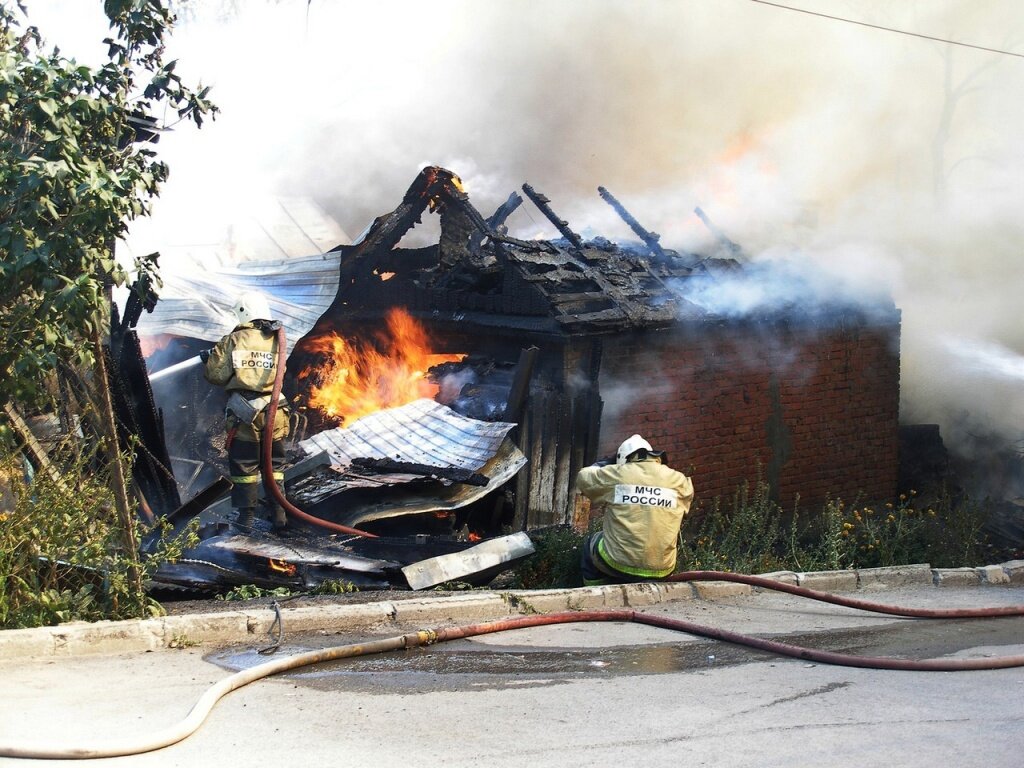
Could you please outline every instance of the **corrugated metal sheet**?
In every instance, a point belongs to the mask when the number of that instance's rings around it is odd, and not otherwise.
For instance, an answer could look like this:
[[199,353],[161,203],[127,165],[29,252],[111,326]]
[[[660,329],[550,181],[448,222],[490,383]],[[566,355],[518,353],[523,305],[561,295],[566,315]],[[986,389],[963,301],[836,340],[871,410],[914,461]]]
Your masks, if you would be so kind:
[[243,291],[258,290],[266,295],[275,318],[285,325],[289,351],[302,336],[309,331],[333,300],[337,291],[339,276],[339,256],[336,252],[292,259],[243,263],[236,266],[197,270],[187,275],[173,274],[164,275],[160,298],[153,313],[144,313],[138,324],[138,332],[143,335],[169,334],[216,342],[233,328],[237,323],[229,307]]
[[289,495],[301,505],[324,500],[333,506],[332,520],[344,525],[357,526],[367,522],[414,514],[446,512],[468,505],[499,489],[516,475],[527,462],[526,456],[506,437],[495,455],[477,471],[489,478],[488,485],[484,487],[455,483],[448,485],[440,483],[398,485],[406,476],[410,480],[423,480],[418,477],[398,475],[381,475],[379,483],[391,486],[386,495],[348,494],[343,492],[365,487],[365,479],[353,475],[347,470],[325,470],[335,476],[328,487],[323,486],[323,477],[309,478],[316,488],[304,488],[302,479],[289,486]]
[[331,458],[332,467],[347,468],[354,458],[389,459],[441,467],[457,467],[478,471],[496,454],[504,439],[515,424],[503,422],[485,422],[461,416],[448,407],[429,399],[420,399],[403,406],[374,412],[348,425],[320,433],[299,444],[310,456],[325,450]]
[[[500,422],[485,422],[464,417],[443,405],[426,398],[400,407],[376,412],[358,420],[348,427],[326,431],[301,442],[300,446],[310,455],[328,452],[332,468],[306,482],[301,480],[289,486],[289,493],[308,504],[324,501],[350,490],[391,485],[393,492],[375,499],[357,497],[337,504],[336,522],[348,525],[411,514],[452,510],[469,504],[498,489],[515,476],[527,462],[526,456],[506,437],[515,424]],[[486,486],[435,482],[424,488],[421,475],[389,474],[371,477],[350,467],[354,458],[386,458],[439,467],[456,467],[477,471],[490,479]]]

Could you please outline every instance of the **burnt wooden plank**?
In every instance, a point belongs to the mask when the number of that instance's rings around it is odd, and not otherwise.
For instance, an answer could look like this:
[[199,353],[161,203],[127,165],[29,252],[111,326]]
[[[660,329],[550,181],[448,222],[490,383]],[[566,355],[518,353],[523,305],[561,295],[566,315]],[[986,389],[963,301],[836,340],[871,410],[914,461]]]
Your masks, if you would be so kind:
[[567,393],[561,393],[557,399],[555,448],[556,454],[554,458],[555,466],[552,510],[553,522],[557,524],[571,521],[571,490],[575,478],[570,472],[573,432],[573,397]]
[[544,448],[545,414],[547,402],[546,392],[531,398],[530,451],[530,461],[531,467],[527,509],[527,527],[536,527],[538,523],[538,505],[542,503],[541,491],[545,469],[544,464]]
[[575,302],[600,301],[611,303],[611,298],[601,291],[585,291],[583,292],[555,293],[549,294],[548,298],[556,306],[567,303]]
[[517,446],[528,459],[526,466],[518,473],[515,479],[515,504],[513,520],[513,530],[518,531],[527,529],[531,479],[533,471],[533,460],[530,436],[532,428],[533,417],[529,407],[524,410],[520,421],[516,440]]
[[531,505],[532,521],[533,526],[547,526],[558,522],[554,508],[555,488],[555,479],[558,451],[557,411],[559,398],[557,393],[551,392],[546,395],[543,408],[543,428],[541,436],[541,465],[537,487],[537,494]]
[[608,309],[584,314],[568,315],[564,315],[556,317],[557,321],[564,324],[583,323],[599,323],[603,322],[614,323],[620,323],[627,319],[626,314],[618,307]]

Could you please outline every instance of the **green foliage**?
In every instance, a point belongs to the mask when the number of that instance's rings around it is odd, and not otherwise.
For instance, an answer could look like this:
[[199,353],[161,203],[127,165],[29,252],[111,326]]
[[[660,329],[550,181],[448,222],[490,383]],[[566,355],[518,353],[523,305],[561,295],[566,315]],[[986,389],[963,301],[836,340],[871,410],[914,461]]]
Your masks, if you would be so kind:
[[351,582],[338,579],[328,579],[310,590],[308,594],[329,595],[346,594],[355,593],[360,590]]
[[519,589],[537,589],[580,586],[582,582],[580,563],[581,548],[587,535],[578,532],[567,526],[559,526],[531,532],[530,536],[535,548],[535,553],[517,566],[513,571],[512,588]]
[[292,590],[287,587],[279,587],[270,589],[251,584],[247,584],[237,586],[225,593],[217,596],[217,600],[232,601],[241,601],[261,598],[269,596],[282,597],[287,597],[293,594]]
[[[67,481],[40,472],[28,483],[20,458],[8,452],[0,455],[0,481],[5,486],[7,501],[0,510],[0,628],[35,627],[75,620],[119,619],[162,614],[161,606],[133,589],[128,574],[135,561],[123,556],[121,522],[113,508],[111,493],[103,475],[94,475],[90,459],[65,448],[58,453],[65,461]],[[157,553],[143,563],[143,576],[154,571],[162,562],[175,559],[196,537],[193,529],[173,541],[162,541]],[[73,486],[70,478],[81,478]]]
[[169,648],[176,649],[182,649],[198,646],[199,642],[188,637],[188,635],[183,633],[173,636],[168,645]]
[[915,493],[911,492],[910,496],[902,495],[896,503],[855,508],[843,516],[841,533],[845,546],[845,558],[859,567],[872,567],[917,562],[928,562],[938,567],[953,567],[976,564],[983,545],[981,530],[987,513],[983,505],[968,499],[955,503],[948,494],[941,495],[933,504],[923,505],[915,504]]
[[477,589],[470,583],[458,580],[454,580],[450,581],[446,581],[434,586],[433,591],[443,592],[462,591],[467,591]]
[[[38,396],[41,378],[60,360],[71,363],[87,362],[93,350],[89,342],[96,325],[102,322],[106,286],[124,284],[128,274],[113,258],[114,241],[126,232],[129,220],[146,214],[168,171],[150,147],[137,142],[147,127],[156,127],[148,116],[170,110],[198,125],[216,109],[207,99],[207,90],[191,91],[175,73],[175,62],[163,62],[163,43],[174,19],[162,0],[106,0],[104,6],[113,34],[106,41],[108,62],[97,68],[86,67],[46,47],[38,29],[28,25],[25,9],[0,0],[0,374],[0,397],[27,401]],[[135,265],[141,274],[154,275],[157,254],[151,254]]]
[[981,529],[986,515],[985,507],[969,499],[955,500],[944,494],[932,505],[917,504],[915,492],[884,505],[856,505],[849,510],[841,499],[828,500],[818,515],[803,520],[797,508],[788,514],[770,499],[768,484],[761,482],[750,493],[745,485],[736,493],[729,513],[723,512],[717,499],[708,514],[688,520],[680,535],[679,569],[707,569],[751,573],[779,570],[805,571],[887,566],[924,562],[940,567],[975,564],[982,551]]
[[360,590],[351,582],[339,579],[327,579],[311,589],[294,590],[285,586],[274,588],[265,588],[252,584],[240,585],[219,596],[215,599],[227,601],[241,601],[271,596],[278,597],[289,597],[299,595],[335,595],[356,593]]
[[768,484],[758,483],[751,494],[747,483],[740,487],[734,495],[731,512],[723,514],[720,499],[715,499],[709,512],[702,517],[695,536],[680,535],[680,562],[687,564],[687,569],[702,570],[724,570],[750,573],[775,570],[781,567],[782,560],[778,551],[780,542],[783,538],[781,524],[782,514],[778,506],[770,500]]

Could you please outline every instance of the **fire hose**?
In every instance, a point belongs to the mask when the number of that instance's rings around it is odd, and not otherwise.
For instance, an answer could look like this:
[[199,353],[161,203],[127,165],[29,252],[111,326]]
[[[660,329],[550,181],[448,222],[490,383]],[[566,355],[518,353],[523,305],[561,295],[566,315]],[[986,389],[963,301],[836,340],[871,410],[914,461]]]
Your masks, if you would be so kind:
[[[862,656],[812,649],[710,627],[682,620],[630,610],[607,610],[603,611],[574,611],[524,616],[475,624],[420,631],[373,641],[335,646],[270,661],[235,673],[213,685],[205,691],[184,719],[152,735],[129,738],[89,746],[59,747],[28,744],[0,744],[0,757],[51,759],[80,759],[123,756],[148,752],[175,744],[194,733],[223,696],[248,684],[275,674],[318,663],[422,646],[511,630],[549,625],[588,622],[633,622],[727,642],[806,661],[872,669],[915,671],[945,671],[990,670],[1024,666],[1024,657],[912,659]],[[675,574],[664,580],[679,582],[716,580],[736,582],[783,592],[853,608],[903,617],[924,618],[983,618],[1024,616],[1024,605],[971,609],[927,609],[892,606],[807,589],[760,577],[710,571],[692,571]]]
[[307,523],[340,533],[372,538],[377,538],[374,534],[342,525],[313,516],[298,508],[287,499],[273,477],[272,452],[274,425],[285,372],[284,357],[286,346],[286,338],[284,326],[279,324],[276,331],[277,352],[276,371],[270,402],[268,406],[261,444],[261,461],[260,465],[263,484],[267,494],[283,508],[289,516]]

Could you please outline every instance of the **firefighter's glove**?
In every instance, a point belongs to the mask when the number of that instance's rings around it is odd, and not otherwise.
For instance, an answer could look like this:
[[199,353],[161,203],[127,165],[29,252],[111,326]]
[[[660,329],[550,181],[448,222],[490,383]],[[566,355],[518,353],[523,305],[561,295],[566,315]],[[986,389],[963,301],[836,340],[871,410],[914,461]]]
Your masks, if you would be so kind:
[[594,462],[593,466],[598,467],[602,467],[617,463],[614,456],[607,456],[601,458]]
[[210,357],[211,351],[210,349],[206,349],[199,352],[199,357],[202,363],[205,365]]

